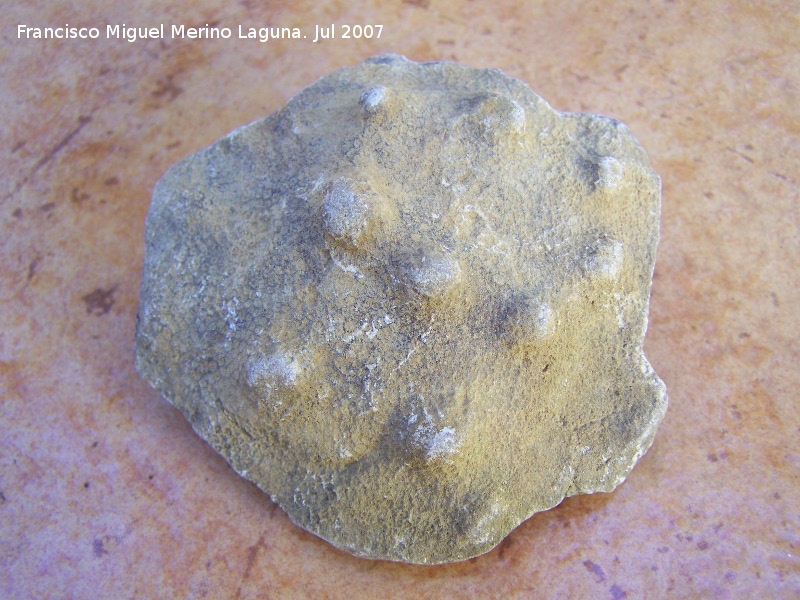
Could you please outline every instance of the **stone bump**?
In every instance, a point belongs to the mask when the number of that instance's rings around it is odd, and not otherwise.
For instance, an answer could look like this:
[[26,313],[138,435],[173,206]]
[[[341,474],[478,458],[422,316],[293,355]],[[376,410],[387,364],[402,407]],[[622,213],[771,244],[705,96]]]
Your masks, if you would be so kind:
[[195,430],[240,473],[268,494],[298,525],[356,556],[424,564],[463,560],[489,551],[523,521],[575,494],[612,491],[650,446],[668,404],[665,387],[642,353],[660,219],[660,181],[642,148],[623,123],[599,115],[559,113],[521,82],[492,69],[473,69],[446,62],[415,63],[399,55],[383,55],[332,73],[297,94],[275,114],[238,129],[171,167],[157,184],[146,223],[146,245],[136,337],[136,364],[141,375],[183,413]]

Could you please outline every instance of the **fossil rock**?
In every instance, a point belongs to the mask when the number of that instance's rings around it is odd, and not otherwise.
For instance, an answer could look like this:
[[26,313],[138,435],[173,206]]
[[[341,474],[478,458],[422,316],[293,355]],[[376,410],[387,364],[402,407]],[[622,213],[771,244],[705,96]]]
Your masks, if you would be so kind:
[[355,555],[427,564],[455,561],[487,552],[522,521],[574,494],[614,490],[649,446],[667,406],[665,388],[642,353],[659,222],[660,182],[641,147],[622,123],[596,115],[558,113],[522,83],[494,70],[475,70],[448,63],[416,63],[387,54],[335,72],[302,91],[274,115],[237,130],[172,167],[156,186],[146,225],[146,250],[135,355],[140,373],[186,416],[193,426],[238,472],[258,485],[301,526]]

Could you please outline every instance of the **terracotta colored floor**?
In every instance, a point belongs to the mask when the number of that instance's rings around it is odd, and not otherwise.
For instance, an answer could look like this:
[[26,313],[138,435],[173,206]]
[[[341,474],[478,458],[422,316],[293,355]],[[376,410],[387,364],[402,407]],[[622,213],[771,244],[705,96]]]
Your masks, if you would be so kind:
[[[418,0],[395,4],[290,2],[228,2],[120,3],[110,10],[97,0],[63,3],[38,0],[0,10],[0,132],[0,597],[7,598],[446,598],[795,598],[800,596],[800,336],[800,198],[800,18],[796,2],[498,2],[494,3]],[[663,217],[646,352],[670,390],[671,404],[653,447],[616,493],[574,498],[524,523],[490,554],[463,563],[429,568],[355,559],[295,527],[267,497],[230,470],[173,409],[142,381],[133,368],[133,340],[143,246],[143,223],[154,183],[169,165],[234,128],[276,110],[293,93],[333,69],[390,50],[417,60],[452,59],[474,67],[497,67],[523,80],[558,109],[598,112],[624,120],[644,145],[663,180]],[[17,25],[56,26],[66,23],[105,28],[106,23],[148,26],[164,24],[231,26],[230,40],[18,40]],[[380,40],[334,40],[313,44],[314,25],[384,24]],[[237,28],[269,24],[302,27],[309,40],[236,40]]]

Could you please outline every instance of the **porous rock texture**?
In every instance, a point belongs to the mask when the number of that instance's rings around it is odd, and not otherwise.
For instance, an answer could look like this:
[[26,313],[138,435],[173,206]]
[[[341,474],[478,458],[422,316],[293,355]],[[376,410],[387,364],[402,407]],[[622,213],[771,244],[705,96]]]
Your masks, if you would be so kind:
[[302,91],[274,115],[237,130],[172,167],[157,184],[146,224],[146,249],[136,345],[137,368],[241,474],[257,484],[302,527],[358,556],[430,564],[461,560],[489,551],[523,520],[570,495],[615,489],[650,445],[667,405],[666,389],[642,353],[659,225],[660,180],[625,125],[597,115],[558,113],[522,83],[495,70],[476,70],[449,63],[416,63],[396,55],[383,55],[335,72]]

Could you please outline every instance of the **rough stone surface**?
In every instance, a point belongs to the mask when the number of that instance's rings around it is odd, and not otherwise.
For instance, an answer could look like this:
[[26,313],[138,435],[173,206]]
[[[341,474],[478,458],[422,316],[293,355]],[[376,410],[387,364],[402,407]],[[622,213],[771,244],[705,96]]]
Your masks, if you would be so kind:
[[461,560],[488,551],[522,521],[574,494],[614,490],[650,445],[667,405],[665,388],[642,353],[659,222],[661,182],[627,127],[607,117],[557,112],[522,83],[494,70],[475,70],[448,63],[416,63],[387,54],[333,73],[304,90],[274,115],[237,130],[172,167],[156,186],[146,226],[146,250],[136,347],[137,368],[239,472],[269,494],[297,524],[355,555],[427,564]]

